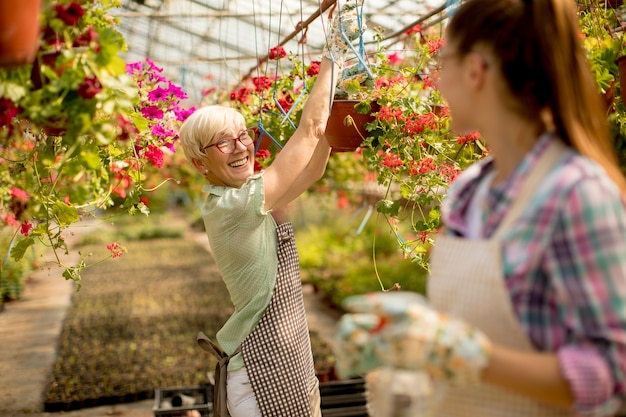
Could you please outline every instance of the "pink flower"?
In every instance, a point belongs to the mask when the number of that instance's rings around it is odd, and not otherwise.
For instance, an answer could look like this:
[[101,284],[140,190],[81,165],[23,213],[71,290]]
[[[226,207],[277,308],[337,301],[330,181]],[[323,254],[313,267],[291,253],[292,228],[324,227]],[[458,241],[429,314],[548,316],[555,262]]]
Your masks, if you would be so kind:
[[9,189],[11,196],[23,202],[27,202],[28,198],[28,193],[25,191],[19,188],[15,187]]
[[187,99],[187,95],[181,88],[170,82],[169,81],[168,86],[167,93],[181,100]]
[[140,60],[139,62],[131,63],[126,64],[126,72],[131,75],[132,75],[137,72],[141,72],[143,68],[143,64]]
[[174,109],[174,112],[177,117],[178,122],[179,121],[185,121],[189,116],[195,112],[196,108],[197,107],[191,107],[187,109],[181,108],[177,105],[176,105]]
[[20,226],[20,224],[15,217],[13,213],[9,213],[4,216],[4,221],[6,225],[12,226],[16,228]]
[[403,59],[396,51],[395,53],[389,54],[387,57],[389,61],[390,64],[392,65],[400,63],[404,60]]
[[128,251],[127,250],[127,249],[116,242],[113,242],[107,245],[106,244],[106,249],[110,251],[111,253],[112,258],[116,258],[121,256]]

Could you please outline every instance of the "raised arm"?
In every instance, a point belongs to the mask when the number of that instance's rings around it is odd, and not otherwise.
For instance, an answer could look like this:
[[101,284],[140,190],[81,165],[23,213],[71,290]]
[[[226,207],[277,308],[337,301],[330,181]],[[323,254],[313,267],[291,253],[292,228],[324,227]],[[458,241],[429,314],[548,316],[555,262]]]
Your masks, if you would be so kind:
[[304,107],[298,128],[275,159],[271,166],[267,168],[264,175],[265,199],[265,210],[278,208],[278,204],[283,205],[292,200],[320,178],[316,172],[323,172],[330,150],[327,143],[323,138],[329,113],[334,86],[337,74],[337,68],[329,58],[323,58],[320,66],[320,70],[309,97]]

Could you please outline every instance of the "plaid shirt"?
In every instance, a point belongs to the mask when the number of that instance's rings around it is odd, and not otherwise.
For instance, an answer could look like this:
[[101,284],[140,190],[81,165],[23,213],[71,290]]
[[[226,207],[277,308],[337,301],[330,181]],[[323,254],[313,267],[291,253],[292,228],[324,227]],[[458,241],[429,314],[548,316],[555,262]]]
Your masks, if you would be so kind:
[[[515,225],[502,239],[504,275],[514,309],[526,334],[538,350],[556,352],[565,378],[569,381],[574,394],[576,412],[588,416],[612,415],[626,396],[626,216],[624,200],[620,192],[601,167],[571,149],[547,176]],[[493,234],[519,192],[524,180],[554,136],[544,135],[505,182],[490,189],[484,206],[482,233],[487,238]],[[465,236],[468,229],[466,218],[468,208],[478,184],[494,168],[492,158],[486,158],[465,170],[450,187],[441,214],[450,234]]]

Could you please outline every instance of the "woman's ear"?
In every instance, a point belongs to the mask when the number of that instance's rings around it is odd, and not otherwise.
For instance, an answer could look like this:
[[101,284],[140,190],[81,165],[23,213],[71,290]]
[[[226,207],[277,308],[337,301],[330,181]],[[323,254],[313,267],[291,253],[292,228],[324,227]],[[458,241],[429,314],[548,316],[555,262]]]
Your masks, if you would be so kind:
[[476,90],[482,89],[486,80],[488,65],[482,55],[475,52],[473,52],[466,55],[463,62],[464,74],[469,86]]
[[206,167],[206,162],[195,158],[192,158],[191,162],[195,169],[204,176],[208,175],[209,170],[207,166]]

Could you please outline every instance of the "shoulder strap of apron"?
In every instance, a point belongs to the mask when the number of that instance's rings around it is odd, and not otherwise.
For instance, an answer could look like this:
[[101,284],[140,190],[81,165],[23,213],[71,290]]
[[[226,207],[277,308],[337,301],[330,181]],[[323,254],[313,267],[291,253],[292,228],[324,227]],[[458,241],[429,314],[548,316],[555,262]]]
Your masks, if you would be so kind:
[[197,342],[202,349],[215,355],[218,359],[215,370],[215,380],[213,400],[213,416],[218,417],[229,417],[227,406],[226,394],[227,372],[228,364],[231,358],[240,352],[241,346],[238,347],[231,355],[227,355],[220,346],[215,343],[210,339],[201,330],[197,336]]
[[525,208],[532,199],[533,194],[552,168],[560,158],[566,149],[566,147],[559,139],[553,139],[540,157],[535,167],[533,168],[524,182],[518,196],[516,197],[509,210],[493,235],[492,239],[500,239],[518,219]]

